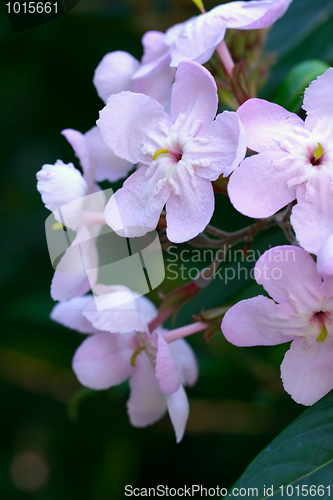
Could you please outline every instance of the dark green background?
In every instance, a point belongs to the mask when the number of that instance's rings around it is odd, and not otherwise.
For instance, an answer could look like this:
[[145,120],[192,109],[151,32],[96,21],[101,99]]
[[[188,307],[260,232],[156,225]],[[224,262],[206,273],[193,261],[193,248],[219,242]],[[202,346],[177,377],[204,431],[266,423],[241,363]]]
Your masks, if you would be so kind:
[[[206,344],[200,335],[192,341],[200,362],[200,379],[195,388],[188,390],[192,410],[186,434],[181,444],[177,446],[168,416],[157,424],[144,430],[131,428],[124,405],[128,394],[127,385],[87,396],[77,407],[68,405],[80,387],[71,371],[71,358],[83,337],[50,321],[48,316],[54,304],[48,293],[53,271],[48,258],[43,223],[48,214],[36,189],[36,173],[44,163],[53,163],[59,158],[66,162],[73,161],[73,153],[60,133],[63,128],[74,128],[83,132],[92,127],[102,106],[92,83],[94,69],[107,52],[121,49],[141,58],[140,39],[145,30],[165,28],[197,13],[190,1],[104,1],[82,0],[71,12],[53,21],[32,29],[13,34],[2,3],[0,9],[1,188],[1,258],[0,419],[0,498],[6,500],[31,498],[53,500],[63,499],[98,500],[124,498],[124,484],[146,487],[162,484],[173,486],[200,484],[207,487],[229,487],[259,451],[302,410],[283,392],[279,376],[279,368],[286,346],[272,348],[238,349],[226,343],[221,335]],[[270,98],[289,69],[302,60],[316,58],[332,63],[333,56],[332,23],[332,2],[325,0],[295,0],[285,17],[276,24],[269,36],[267,46],[277,54],[278,62],[262,95]],[[44,486],[33,493],[19,489],[11,471],[18,455],[33,450],[47,465],[50,474]],[[223,212],[220,226],[232,228],[234,213],[225,202],[217,201]],[[282,236],[273,231],[260,240],[260,245],[267,248],[270,241],[283,242]],[[22,468],[21,474],[38,474],[38,470]],[[184,318],[193,312],[188,305]],[[236,217],[237,224],[248,223]],[[210,296],[216,301],[217,289]],[[207,9],[217,3],[206,2]],[[204,298],[210,295],[208,287]]]

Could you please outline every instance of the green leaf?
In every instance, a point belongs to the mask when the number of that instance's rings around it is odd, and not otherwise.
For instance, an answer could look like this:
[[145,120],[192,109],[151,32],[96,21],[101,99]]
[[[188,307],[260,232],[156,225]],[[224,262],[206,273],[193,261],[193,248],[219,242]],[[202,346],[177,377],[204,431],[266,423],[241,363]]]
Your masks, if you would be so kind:
[[324,73],[329,67],[328,63],[318,60],[308,60],[295,65],[280,85],[273,99],[273,101],[292,112],[297,112],[302,103],[303,92],[312,80],[316,79],[320,75]]
[[[234,484],[233,488],[258,488],[258,500],[263,500],[267,498],[282,498],[280,486],[284,486],[284,492],[283,497],[292,498],[301,498],[302,486],[324,486],[324,494],[309,495],[309,497],[326,499],[330,498],[329,487],[332,483],[333,471],[333,390],[330,393],[310,408],[305,411],[261,452],[248,467],[238,481]],[[269,495],[267,493],[267,487],[273,487]],[[286,491],[287,485],[292,485],[289,489],[290,496]],[[333,484],[330,489],[333,496]]]
[[333,2],[330,0],[293,0],[286,12],[274,25],[269,33],[266,45],[266,49],[268,53],[274,53],[277,61],[270,73],[270,77],[266,83],[264,88],[260,91],[260,97],[271,101],[280,83],[291,69],[297,64],[303,61],[313,59],[319,59],[328,63],[332,62],[333,54],[332,32],[333,10]]
[[[286,12],[273,26],[269,33],[267,44],[267,50],[272,50],[278,53],[279,57],[291,54],[301,46],[303,46],[304,58],[307,57],[309,52],[313,52],[313,47],[309,46],[305,48],[305,43],[316,35],[318,30],[330,24],[333,11],[333,6],[331,0],[293,0]],[[323,41],[328,43],[325,48],[325,59],[327,54],[331,54],[332,42],[332,38]]]

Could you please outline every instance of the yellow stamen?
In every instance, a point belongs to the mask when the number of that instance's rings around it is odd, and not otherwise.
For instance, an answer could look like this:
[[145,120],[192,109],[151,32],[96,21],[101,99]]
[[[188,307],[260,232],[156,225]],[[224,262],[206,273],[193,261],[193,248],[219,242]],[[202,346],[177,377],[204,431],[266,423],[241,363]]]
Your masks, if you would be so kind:
[[156,150],[153,156],[153,160],[155,160],[159,155],[169,153],[169,151],[165,148],[160,148]]
[[321,331],[318,337],[317,338],[317,342],[324,342],[327,337],[327,329],[324,323],[321,330]]
[[142,352],[143,349],[144,351],[144,347],[140,347],[136,349],[133,354],[131,358],[130,362],[133,367],[135,367],[136,359],[138,355]]
[[317,160],[319,160],[321,157],[323,153],[323,149],[321,144],[319,143],[318,142],[318,146],[314,152],[314,158]]
[[205,12],[205,8],[203,3],[202,0],[192,0],[194,4],[198,7],[199,10],[203,13]]
[[66,227],[60,222],[57,222],[53,224],[52,227],[53,230],[58,230],[64,228],[62,227]]

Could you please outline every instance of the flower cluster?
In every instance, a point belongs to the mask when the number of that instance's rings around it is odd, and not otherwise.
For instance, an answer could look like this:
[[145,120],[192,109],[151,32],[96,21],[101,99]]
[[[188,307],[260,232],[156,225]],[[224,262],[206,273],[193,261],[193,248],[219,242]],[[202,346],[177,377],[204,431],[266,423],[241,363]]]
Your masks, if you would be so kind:
[[[332,103],[331,90],[333,83],[333,68],[329,68],[324,74],[311,83],[304,93],[303,109],[308,113],[305,121],[277,105],[260,99],[250,99],[237,110],[246,131],[247,146],[258,154],[245,159],[231,177],[228,187],[230,199],[237,210],[251,217],[268,217],[289,203],[298,202],[292,207],[291,222],[298,242],[305,250],[294,247],[295,261],[287,264],[284,259],[278,265],[279,277],[274,279],[270,273],[258,281],[278,304],[262,296],[240,302],[230,309],[222,322],[222,330],[227,339],[237,345],[272,345],[294,339],[280,367],[284,386],[297,402],[307,405],[314,403],[333,388],[333,377],[330,372],[333,332],[331,325],[333,284],[331,277],[333,273],[333,194]],[[256,269],[261,270],[268,257],[272,257],[278,249],[271,249],[257,262]],[[315,262],[307,252],[317,255],[317,271]],[[282,252],[288,252],[288,246]]]
[[284,386],[296,402],[310,406],[333,388],[333,282],[331,277],[324,278],[318,273],[314,259],[302,248],[291,246],[283,246],[270,249],[257,261],[255,268],[257,282],[269,293],[273,300],[263,296],[259,296],[239,302],[226,313],[222,323],[222,330],[228,340],[238,346],[273,345],[293,340],[290,349],[286,354],[281,366],[281,374]]
[[168,411],[175,430],[178,443],[183,437],[189,410],[188,402],[183,385],[192,385],[196,382],[198,369],[195,356],[189,344],[181,338],[168,344],[168,332],[159,327],[150,334],[148,325],[157,315],[157,308],[146,297],[139,297],[128,289],[117,287],[102,287],[97,285],[94,291],[106,297],[110,307],[104,311],[97,311],[93,295],[79,296],[57,304],[50,315],[52,319],[68,327],[89,335],[77,350],[73,359],[73,369],[81,383],[87,387],[98,390],[107,389],[123,382],[129,378],[131,393],[127,405],[130,421],[134,426],[143,427],[151,424],[158,420]]
[[[303,107],[307,114],[306,121],[275,104],[254,97],[245,101],[236,111],[219,111],[219,80],[204,65],[217,50],[222,64],[220,69],[236,89],[235,66],[224,40],[226,29],[252,30],[268,27],[284,14],[292,0],[249,0],[223,4],[163,32],[149,31],[142,37],[143,56],[140,62],[125,51],[107,53],[96,69],[93,81],[98,94],[105,103],[96,125],[84,134],[72,129],[65,129],[62,133],[73,148],[83,173],[71,163],[66,164],[59,160],[53,165],[45,164],[37,175],[37,188],[56,221],[53,229],[67,228],[66,234],[69,244],[56,261],[50,295],[59,302],[52,311],[51,318],[65,326],[88,335],[76,352],[73,361],[73,369],[81,384],[96,390],[107,389],[129,379],[130,395],[127,406],[131,423],[139,428],[154,423],[168,411],[179,443],[184,433],[190,407],[183,387],[196,383],[198,371],[195,355],[183,337],[207,329],[208,337],[214,329],[209,319],[220,322],[223,314],[203,315],[201,321],[170,331],[163,329],[163,322],[186,300],[203,286],[201,279],[172,291],[160,311],[146,298],[123,284],[105,285],[98,238],[108,225],[119,237],[138,238],[157,228],[165,230],[166,241],[224,248],[228,239],[235,245],[273,223],[282,225],[280,218],[271,216],[290,203],[288,214],[299,246],[274,247],[261,257],[255,266],[256,278],[274,300],[261,296],[243,301],[230,308],[223,319],[222,330],[228,340],[237,345],[269,345],[292,341],[281,367],[284,386],[296,401],[310,405],[333,387],[331,370],[333,295],[333,221],[332,185],[333,157],[332,99],[333,67],[313,82],[305,92]],[[226,233],[208,225],[215,210],[214,187],[230,176],[227,191],[234,208],[246,216],[269,220],[234,233]],[[97,183],[104,181],[114,182],[125,178],[123,185],[109,198]],[[223,238],[210,240],[204,232]],[[245,158],[247,148],[257,153]],[[216,259],[206,274],[213,274]],[[307,251],[318,256],[316,262]]]
[[167,235],[170,241],[183,242],[193,238],[203,231],[211,219],[214,209],[214,195],[211,181],[216,180],[220,174],[230,174],[245,156],[245,138],[240,121],[236,113],[226,111],[216,116],[218,101],[216,84],[210,73],[196,62],[181,62],[178,67],[172,91],[170,117],[158,102],[144,95],[125,92],[110,96],[106,106],[101,112],[98,122],[104,142],[117,154],[134,163],[140,163],[140,167],[125,182],[123,187],[114,194],[107,206],[105,212],[106,221],[119,235],[140,236],[157,225],[163,206],[166,205]]
[[331,90],[333,83],[333,68],[330,68],[306,89],[304,94],[303,109],[308,113],[305,121],[277,105],[260,99],[250,99],[236,110],[246,130],[247,146],[260,154],[245,159],[240,167],[230,179],[228,190],[231,201],[237,210],[250,217],[268,217],[295,199],[298,203],[293,207],[291,221],[298,241],[307,251],[316,255],[320,254],[320,270],[324,275],[326,266],[323,262],[328,262],[331,244],[327,241],[333,232],[333,207],[331,202],[333,177],[333,150],[332,145],[333,135]]

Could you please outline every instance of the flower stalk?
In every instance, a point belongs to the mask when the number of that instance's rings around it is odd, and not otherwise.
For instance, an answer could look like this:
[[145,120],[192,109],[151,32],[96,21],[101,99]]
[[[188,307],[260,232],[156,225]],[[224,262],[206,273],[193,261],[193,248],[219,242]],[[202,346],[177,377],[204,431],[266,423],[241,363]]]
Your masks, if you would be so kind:
[[188,336],[193,334],[204,330],[208,328],[209,325],[206,323],[199,321],[200,322],[193,323],[184,327],[181,327],[177,329],[172,330],[164,334],[164,339],[169,343],[174,341]]
[[230,77],[232,80],[233,78],[233,70],[235,66],[235,64],[233,60],[229,50],[226,44],[224,39],[217,45],[216,50],[226,71]]

